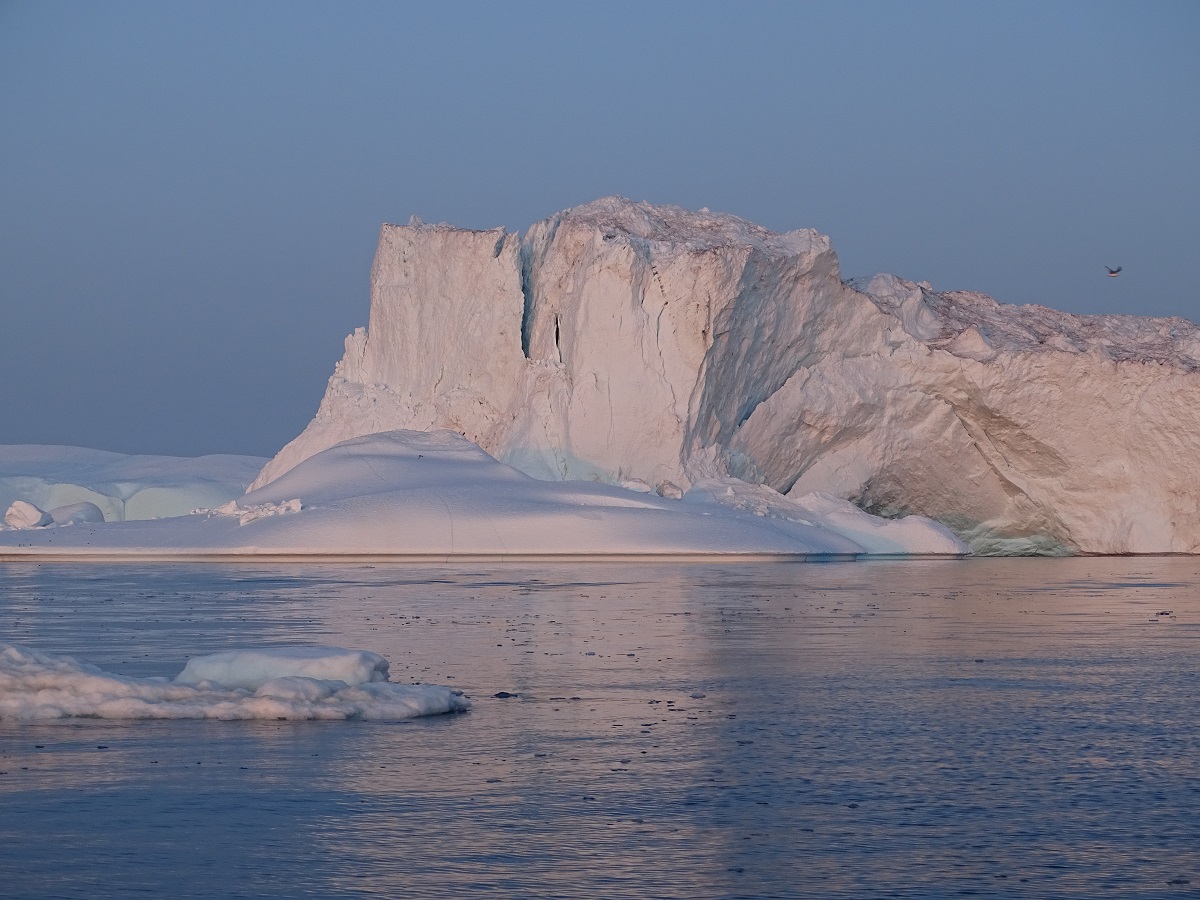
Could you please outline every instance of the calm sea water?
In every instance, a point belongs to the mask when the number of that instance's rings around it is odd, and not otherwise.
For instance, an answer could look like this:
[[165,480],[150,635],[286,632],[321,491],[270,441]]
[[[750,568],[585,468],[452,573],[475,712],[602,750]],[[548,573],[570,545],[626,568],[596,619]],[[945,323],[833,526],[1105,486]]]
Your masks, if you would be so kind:
[[127,675],[174,675],[188,656],[246,645],[320,643],[375,650],[391,659],[393,679],[454,684],[474,699],[470,713],[401,723],[0,722],[0,894],[7,897],[174,897],[347,896],[680,897],[1197,896],[1200,875],[1200,560],[1129,558],[751,565],[587,565],[520,567],[0,566],[0,639],[72,656]]

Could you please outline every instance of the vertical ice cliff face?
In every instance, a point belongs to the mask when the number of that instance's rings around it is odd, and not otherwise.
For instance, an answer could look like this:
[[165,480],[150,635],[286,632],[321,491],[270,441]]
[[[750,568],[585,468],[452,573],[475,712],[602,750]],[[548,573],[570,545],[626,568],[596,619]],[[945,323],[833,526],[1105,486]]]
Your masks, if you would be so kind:
[[[533,227],[525,238],[524,276],[526,309],[523,337],[529,360],[522,394],[529,400],[507,438],[494,448],[505,460],[541,477],[639,478],[653,484],[668,481],[684,484],[702,471],[706,451],[727,439],[754,407],[783,384],[812,345],[822,311],[845,290],[837,276],[837,262],[826,238],[810,230],[777,235],[732,217],[638,204],[611,198],[560,214]],[[724,474],[719,462],[710,474]]]
[[947,523],[983,552],[1198,552],[1200,542],[1200,330],[1190,322],[1125,316],[1073,316],[1040,307],[1007,307],[979,294],[942,293],[886,275],[861,284],[843,283],[828,239],[808,229],[779,235],[734,217],[608,198],[552,216],[520,238],[500,230],[477,232],[436,225],[384,226],[374,266],[369,327],[350,336],[315,420],[261,472],[258,486],[341,440],[385,430],[451,428],[502,460],[540,478],[690,483],[730,475],[797,496],[827,490],[882,515],[921,513]]
[[346,439],[399,428],[418,430],[449,427],[488,449],[499,446],[512,424],[525,362],[521,349],[522,298],[519,237],[503,230],[473,231],[413,221],[408,226],[383,225],[372,270],[369,330],[358,329],[345,341],[345,353],[335,370],[314,420],[265,467],[251,489],[267,483],[316,453]]
[[396,428],[457,430],[499,458],[539,478],[690,483],[694,476],[725,474],[718,450],[759,403],[779,388],[822,340],[829,315],[878,314],[871,302],[842,285],[829,239],[809,229],[778,235],[734,217],[606,199],[561,213],[532,227],[523,240],[502,231],[477,232],[437,225],[383,226],[373,269],[369,327],[350,336],[316,418],[263,471],[255,486],[265,484],[312,454],[348,438]]

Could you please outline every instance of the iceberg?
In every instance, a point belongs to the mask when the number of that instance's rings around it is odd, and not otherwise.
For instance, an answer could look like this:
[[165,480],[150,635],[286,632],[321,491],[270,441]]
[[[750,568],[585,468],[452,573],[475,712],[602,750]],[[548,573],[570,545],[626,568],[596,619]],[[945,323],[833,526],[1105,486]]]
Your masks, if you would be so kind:
[[57,525],[61,526],[85,523],[101,523],[105,521],[103,511],[93,503],[85,501],[57,507],[47,512],[33,504],[23,500],[13,500],[3,518],[3,522],[7,527],[19,530]]
[[177,678],[137,678],[106,672],[92,665],[12,644],[0,644],[0,720],[30,721],[76,717],[110,719],[331,720],[398,721],[415,717],[467,711],[471,702],[458,691],[439,685],[405,685],[387,681],[388,661],[375,653],[332,647],[275,647],[251,648],[192,658]]
[[[797,500],[823,494],[888,519],[915,514],[944,524],[980,553],[1192,553],[1200,550],[1200,328],[1184,319],[1071,315],[1040,306],[1012,306],[972,292],[942,291],[887,275],[844,281],[830,239],[810,229],[778,234],[730,215],[607,198],[551,216],[522,235],[419,223],[383,225],[372,271],[369,325],[350,334],[314,420],[266,465],[251,487],[261,489],[335,444],[379,432],[452,430],[502,462],[539,479],[664,486],[667,496],[730,477]],[[883,532],[855,527],[845,507],[834,517],[863,538]]]
[[10,509],[16,501],[49,511],[54,524],[95,520],[95,509],[106,522],[185,516],[198,507],[215,507],[241,495],[266,461],[257,457],[218,454],[192,458],[125,454],[75,447],[36,445],[0,445],[0,509]]

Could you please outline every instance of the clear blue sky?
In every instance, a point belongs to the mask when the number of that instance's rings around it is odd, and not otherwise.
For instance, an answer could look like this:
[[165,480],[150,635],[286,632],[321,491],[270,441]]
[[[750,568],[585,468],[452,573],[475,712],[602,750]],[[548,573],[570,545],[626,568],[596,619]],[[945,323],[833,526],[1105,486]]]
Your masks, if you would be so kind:
[[[1082,3],[602,3],[0,2],[0,443],[67,443],[129,452],[270,454],[307,424],[347,332],[367,319],[369,268],[380,222],[419,217],[466,226],[523,228],[557,210],[609,194],[731,212],[778,230],[812,226],[832,236],[846,276],[888,271],[944,289],[977,289],[1009,303],[1040,303],[1076,312],[1200,316],[1196,274],[1200,225],[1200,2]],[[1104,278],[1103,264],[1125,266],[1120,279]]]

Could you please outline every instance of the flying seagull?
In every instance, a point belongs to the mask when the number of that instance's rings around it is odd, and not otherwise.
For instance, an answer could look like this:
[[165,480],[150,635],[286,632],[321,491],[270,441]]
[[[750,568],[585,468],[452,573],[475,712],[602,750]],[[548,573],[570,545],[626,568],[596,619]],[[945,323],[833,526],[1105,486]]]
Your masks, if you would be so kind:
[[1107,272],[1108,277],[1117,277],[1122,270],[1123,267],[1119,266],[1114,269],[1105,265]]

